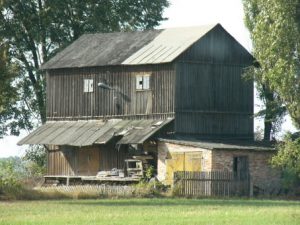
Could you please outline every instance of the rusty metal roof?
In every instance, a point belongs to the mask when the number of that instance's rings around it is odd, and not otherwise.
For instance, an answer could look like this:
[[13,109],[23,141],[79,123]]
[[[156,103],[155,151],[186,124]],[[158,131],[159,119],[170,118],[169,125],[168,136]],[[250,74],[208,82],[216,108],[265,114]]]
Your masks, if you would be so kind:
[[212,25],[195,27],[171,28],[160,30],[153,30],[129,32],[101,33],[83,35],[43,65],[40,69],[76,68],[112,65],[129,65],[152,64],[164,63],[171,62],[193,44],[216,26],[217,24]]
[[45,144],[60,145],[83,146],[89,146],[95,144],[104,144],[111,140],[114,137],[122,137],[118,144],[138,144],[142,143],[153,135],[164,126],[172,121],[174,119],[158,120],[130,120],[113,119],[105,121],[100,120],[78,121],[52,121],[48,122],[37,129],[26,137],[19,141],[17,145],[30,144]]

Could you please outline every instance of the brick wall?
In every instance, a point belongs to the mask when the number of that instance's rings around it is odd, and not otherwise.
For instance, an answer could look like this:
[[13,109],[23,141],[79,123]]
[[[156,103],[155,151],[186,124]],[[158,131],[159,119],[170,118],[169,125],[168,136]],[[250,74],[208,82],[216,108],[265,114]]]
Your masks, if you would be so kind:
[[213,150],[212,155],[212,170],[225,170],[232,171],[233,167],[233,157],[240,156],[248,156],[249,167],[249,171],[253,182],[253,185],[268,193],[275,191],[277,191],[280,186],[280,173],[276,170],[271,167],[269,162],[271,158],[274,154],[274,152],[266,151],[259,151],[239,150],[241,151],[233,150]]
[[271,193],[278,190],[280,186],[280,173],[274,169],[270,167],[269,161],[272,156],[275,152],[265,151],[235,150],[210,150],[202,148],[163,142],[158,142],[158,160],[157,164],[158,174],[158,179],[164,183],[166,176],[166,160],[168,156],[168,152],[202,152],[202,160],[198,162],[202,164],[201,168],[204,171],[218,170],[222,170],[233,171],[233,158],[237,156],[248,156],[250,174],[252,178],[253,184],[255,186],[266,193]]

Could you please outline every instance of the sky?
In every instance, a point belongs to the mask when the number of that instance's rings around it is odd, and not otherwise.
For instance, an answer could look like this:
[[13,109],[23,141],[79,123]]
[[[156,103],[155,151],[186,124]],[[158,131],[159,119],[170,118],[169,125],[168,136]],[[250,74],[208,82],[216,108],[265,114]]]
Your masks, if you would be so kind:
[[[192,26],[196,26],[219,23],[239,42],[251,53],[252,46],[249,32],[245,26],[243,20],[244,16],[242,2],[241,0],[170,0],[171,6],[165,10],[164,15],[168,20],[162,22],[158,28],[181,27]],[[17,146],[16,143],[26,135],[26,132],[22,132],[19,137],[11,136],[5,137],[4,139],[0,139],[0,158],[17,155],[19,156],[23,155],[26,148],[26,146]],[[295,131],[295,129],[292,125],[290,118],[286,117],[282,129],[282,133],[289,131]],[[256,112],[264,105],[256,98],[255,101],[255,110]],[[262,127],[262,121],[255,119],[254,127]]]

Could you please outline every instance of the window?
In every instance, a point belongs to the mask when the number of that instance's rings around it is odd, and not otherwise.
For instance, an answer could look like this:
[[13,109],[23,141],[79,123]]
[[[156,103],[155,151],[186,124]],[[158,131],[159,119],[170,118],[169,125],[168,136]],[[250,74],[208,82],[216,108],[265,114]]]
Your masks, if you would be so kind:
[[93,92],[93,79],[84,79],[84,92]]
[[149,90],[150,88],[150,76],[149,74],[147,75],[137,75],[136,78],[136,90]]

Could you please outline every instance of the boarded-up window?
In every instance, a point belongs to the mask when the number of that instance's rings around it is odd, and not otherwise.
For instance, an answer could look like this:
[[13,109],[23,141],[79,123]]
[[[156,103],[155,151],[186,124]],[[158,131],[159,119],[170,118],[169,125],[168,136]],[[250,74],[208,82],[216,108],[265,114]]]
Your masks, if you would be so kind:
[[136,78],[136,90],[149,90],[150,88],[150,75],[148,74],[146,75],[137,75]]
[[84,79],[84,92],[93,92],[93,79]]

